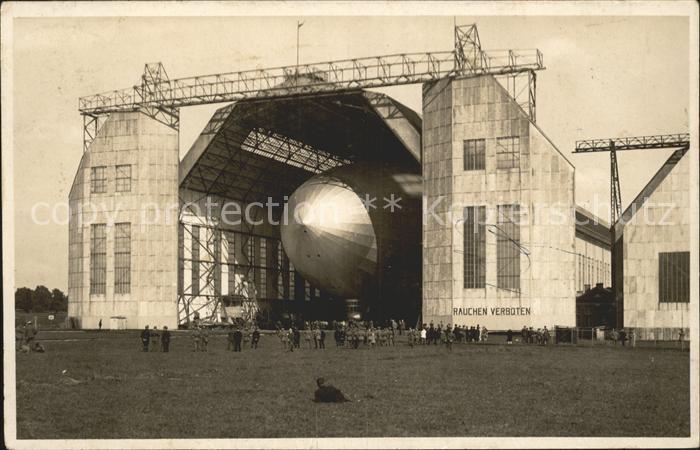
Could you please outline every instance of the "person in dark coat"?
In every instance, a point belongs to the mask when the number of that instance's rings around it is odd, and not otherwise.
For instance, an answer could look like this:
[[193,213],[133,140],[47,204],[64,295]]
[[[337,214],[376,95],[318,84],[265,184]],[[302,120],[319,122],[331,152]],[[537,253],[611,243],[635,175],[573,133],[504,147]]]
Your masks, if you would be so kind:
[[260,333],[259,331],[256,327],[253,331],[251,341],[251,348],[256,349],[257,349],[260,338]]
[[512,344],[512,342],[513,334],[511,329],[508,329],[507,332],[507,344]]
[[618,337],[620,342],[622,346],[625,346],[625,343],[627,336],[625,329],[624,328],[620,330]]
[[141,336],[141,339],[143,347],[143,352],[149,352],[150,335],[151,337],[149,327],[150,326],[146,325],[140,336]]
[[167,326],[164,326],[163,331],[161,334],[161,346],[162,352],[169,352],[169,346],[171,337],[171,333],[169,331]]
[[241,344],[243,336],[243,335],[240,328],[237,328],[233,335],[234,347],[234,352],[241,352]]
[[319,348],[321,349],[325,349],[325,342],[326,334],[324,329],[321,329],[320,332]]
[[314,396],[314,402],[328,402],[339,403],[352,401],[345,397],[343,393],[338,389],[331,385],[326,385],[325,380],[321,377],[316,380],[318,388],[316,390]]
[[300,347],[300,337],[301,337],[299,329],[295,326],[293,329],[293,344],[294,348],[299,349]]

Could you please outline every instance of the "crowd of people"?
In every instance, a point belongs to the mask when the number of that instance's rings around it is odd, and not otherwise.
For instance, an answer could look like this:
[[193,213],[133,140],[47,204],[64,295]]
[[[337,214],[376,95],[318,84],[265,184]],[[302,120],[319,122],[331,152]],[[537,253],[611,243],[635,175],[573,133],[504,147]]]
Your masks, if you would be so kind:
[[524,325],[521,331],[522,343],[533,344],[547,345],[551,339],[550,333],[546,326],[542,329],[541,328],[533,329],[533,327],[528,327]]
[[148,325],[146,325],[140,336],[142,345],[142,352],[169,352],[171,336],[171,333],[165,325],[160,333],[156,325],[151,330]]

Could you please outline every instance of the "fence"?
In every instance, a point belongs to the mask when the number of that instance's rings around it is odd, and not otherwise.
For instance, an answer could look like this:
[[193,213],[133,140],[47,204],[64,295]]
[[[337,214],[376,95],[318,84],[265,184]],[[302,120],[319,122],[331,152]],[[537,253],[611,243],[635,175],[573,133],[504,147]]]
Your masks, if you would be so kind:
[[689,328],[651,328],[631,327],[619,330],[601,327],[555,327],[552,338],[552,342],[558,344],[595,345],[623,345],[637,347],[677,348],[684,349],[689,348],[690,332]]

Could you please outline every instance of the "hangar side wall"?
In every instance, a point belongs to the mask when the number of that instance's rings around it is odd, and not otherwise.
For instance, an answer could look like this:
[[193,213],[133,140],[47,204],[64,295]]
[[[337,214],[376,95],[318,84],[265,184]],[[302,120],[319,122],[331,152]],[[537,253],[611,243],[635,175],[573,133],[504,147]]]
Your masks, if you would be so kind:
[[452,116],[453,112],[452,95],[452,83],[446,80],[430,85],[424,85],[423,95],[422,166],[424,199],[423,214],[423,292],[422,312],[423,322],[435,321],[449,323],[451,319],[453,290],[452,276],[452,213],[451,209],[453,186]]
[[[690,159],[687,152],[633,216],[623,227],[622,238],[623,263],[621,271],[624,300],[624,327],[657,329],[655,337],[659,339],[678,339],[678,328],[685,328],[687,338],[691,311],[689,303],[677,303],[662,301],[659,291],[659,254],[665,252],[690,252],[690,211],[689,207]],[[640,331],[641,338],[652,338],[646,332]]]
[[[114,325],[113,317],[125,317],[119,321],[128,328],[141,328],[146,325],[175,327],[177,292],[174,282],[177,274],[178,132],[139,113],[115,113],[108,118],[82,159],[69,196],[71,211],[69,226],[69,316],[76,319],[80,328],[97,328],[101,318],[103,329]],[[115,267],[118,250],[121,268],[129,273],[127,278],[120,277],[121,286],[118,290]],[[117,189],[117,166],[120,166],[119,185]],[[118,245],[116,224],[120,224]]]
[[[575,324],[574,168],[541,132],[492,76],[452,80],[443,85],[438,83],[424,89],[423,138],[423,167],[425,204],[424,213],[424,275],[423,320],[464,325],[481,325],[493,330],[519,329],[524,325],[536,327]],[[469,207],[484,207],[486,221],[479,233],[484,233],[484,252],[479,256],[483,261],[484,281],[477,287],[465,287],[464,210]],[[518,288],[506,288],[499,279],[504,266],[503,259],[499,265],[499,245],[502,251],[516,255]],[[499,206],[517,205],[520,213],[518,218],[519,238],[512,239],[499,220]],[[464,166],[466,142],[483,140],[483,166],[475,169]],[[498,156],[506,142],[515,142],[517,164],[503,169]]]

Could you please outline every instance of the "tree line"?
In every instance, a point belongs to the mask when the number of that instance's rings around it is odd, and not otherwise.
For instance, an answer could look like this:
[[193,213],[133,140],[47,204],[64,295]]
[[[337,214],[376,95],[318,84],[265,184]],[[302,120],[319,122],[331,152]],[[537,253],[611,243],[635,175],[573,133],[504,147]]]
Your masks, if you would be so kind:
[[50,290],[43,285],[39,285],[34,289],[23,287],[17,289],[15,295],[15,308],[27,312],[52,312],[67,311],[68,301],[68,297],[59,289]]

